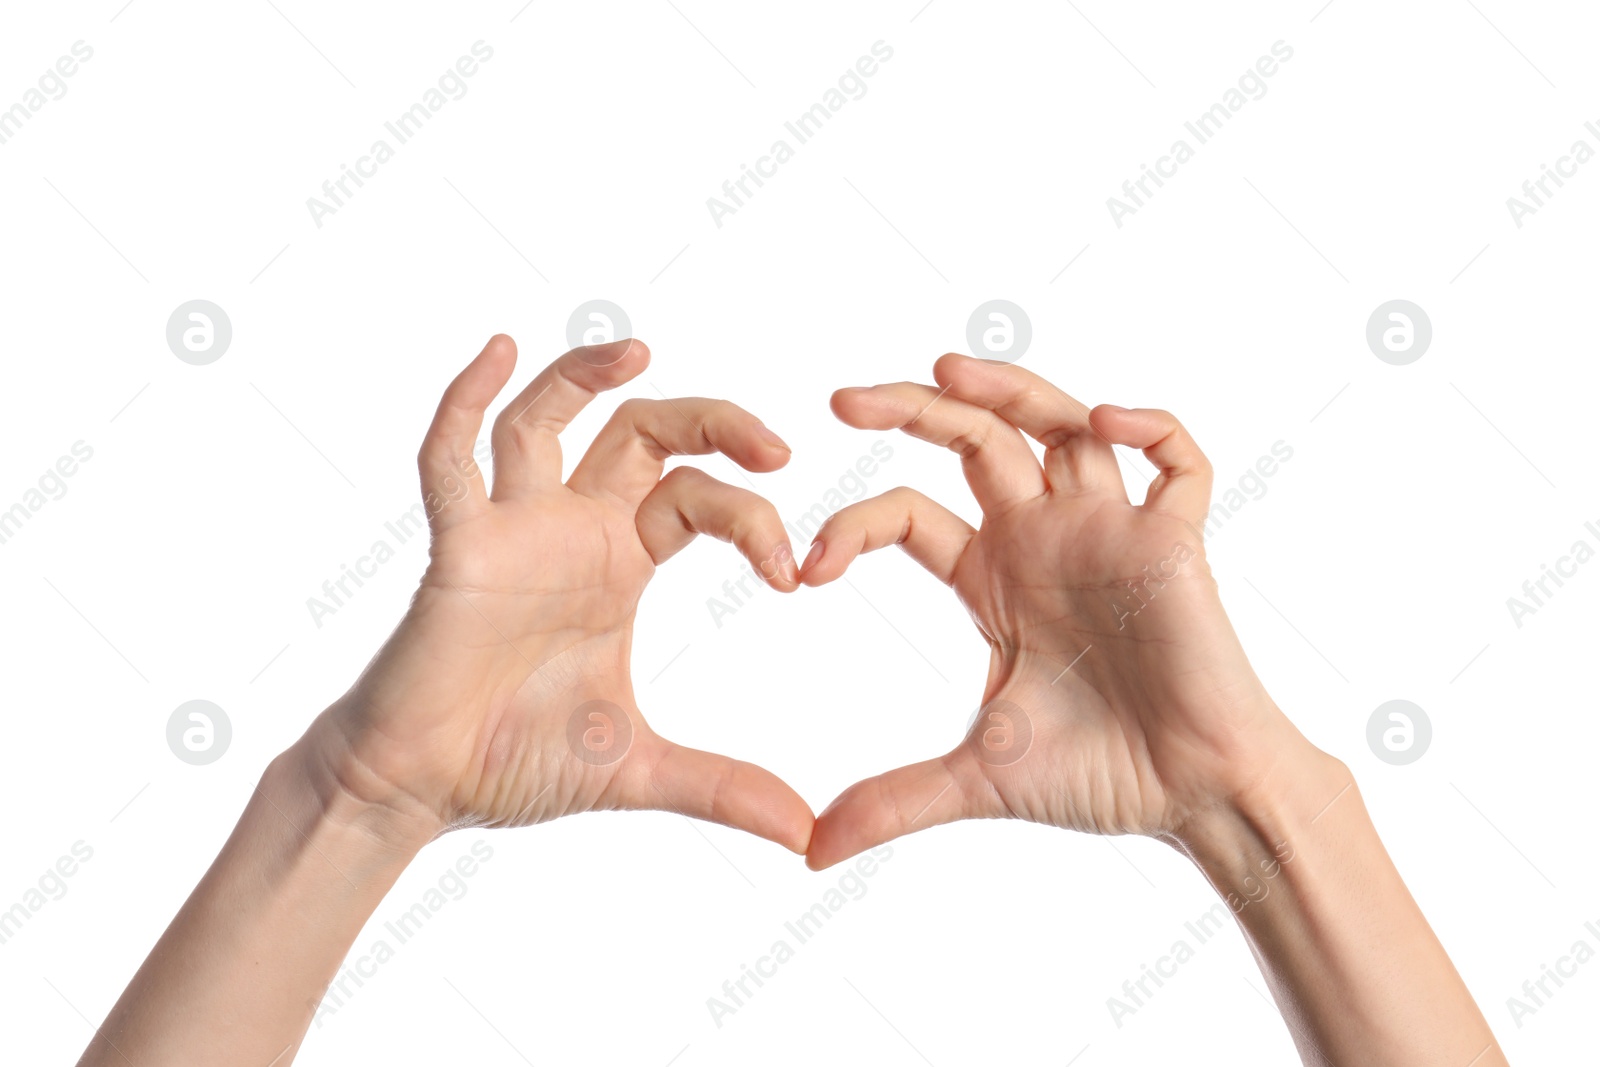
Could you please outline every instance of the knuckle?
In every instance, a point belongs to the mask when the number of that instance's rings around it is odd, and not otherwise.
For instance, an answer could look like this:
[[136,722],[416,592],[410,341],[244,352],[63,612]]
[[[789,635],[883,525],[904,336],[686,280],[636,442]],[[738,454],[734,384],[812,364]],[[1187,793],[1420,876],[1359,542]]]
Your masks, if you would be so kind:
[[951,450],[957,452],[963,460],[972,458],[982,451],[991,438],[995,426],[989,422],[980,422],[958,433],[951,441],[949,446]]
[[687,488],[700,485],[713,480],[697,467],[687,466],[677,466],[662,477],[661,483],[672,488]]
[[917,506],[924,497],[919,491],[903,485],[898,485],[883,493],[881,498],[898,506],[902,506],[908,509]]
[[776,506],[770,501],[763,497],[748,491],[739,491],[745,506],[744,511],[757,520],[760,525],[776,528],[781,527],[782,521]]
[[615,410],[614,419],[630,422],[638,422],[643,420],[648,414],[656,402],[645,398],[634,397],[621,401]]

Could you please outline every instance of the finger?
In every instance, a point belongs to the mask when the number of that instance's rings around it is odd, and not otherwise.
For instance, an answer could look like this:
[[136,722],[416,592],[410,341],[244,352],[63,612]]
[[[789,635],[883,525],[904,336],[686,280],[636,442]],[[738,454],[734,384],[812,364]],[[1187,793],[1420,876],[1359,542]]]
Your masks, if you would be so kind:
[[943,757],[905,766],[851,785],[817,817],[805,863],[817,871],[896,838],[934,826],[967,819],[1003,817],[1007,811],[982,773],[982,765],[965,745]]
[[661,479],[667,458],[721,452],[748,471],[774,471],[787,463],[791,453],[787,445],[752,414],[727,401],[698,398],[681,398],[669,400],[630,399],[621,404],[573,472],[567,483],[574,490],[590,497],[612,496],[636,507]]
[[700,533],[734,545],[767,584],[785,593],[798,588],[798,570],[789,539],[776,507],[756,493],[724,483],[693,467],[679,467],[664,477],[639,506],[635,522],[644,546],[658,566],[686,546]]
[[517,355],[515,343],[509,336],[497,333],[448,386],[420,448],[418,462],[425,505],[431,521],[443,521],[448,508],[454,514],[481,506],[487,498],[482,475],[474,456],[476,440],[488,405],[505,385],[514,370]]
[[1111,447],[1097,434],[1089,419],[1089,408],[1044,378],[1015,365],[1001,365],[954,353],[941,357],[935,364],[935,380],[953,396],[988,409],[1046,447],[1045,471],[1052,488],[1071,490],[1122,487],[1122,482]]
[[1203,523],[1209,503],[1213,477],[1211,464],[1186,430],[1171,413],[1158,409],[1126,409],[1111,405],[1102,405],[1094,409],[1091,417],[1097,430],[1109,441],[1140,449],[1160,471],[1147,490],[1146,505],[1196,524]]
[[807,851],[815,816],[802,798],[781,779],[761,767],[722,755],[689,748],[652,735],[643,759],[629,762],[623,797],[625,806],[651,810],[665,810],[739,829],[779,844],[801,855]]
[[573,349],[549,365],[499,413],[491,433],[495,460],[494,497],[503,499],[535,489],[560,484],[562,460],[558,436],[596,395],[631,380],[646,369],[650,360],[649,348],[641,341],[631,339]]
[[801,570],[801,584],[819,587],[840,577],[859,555],[895,544],[947,585],[953,582],[956,564],[976,531],[961,518],[915,490],[899,486],[876,497],[854,503],[834,514],[817,534]]
[[980,505],[986,512],[1043,494],[1047,487],[1039,462],[1017,429],[990,411],[927,385],[901,383],[840,390],[833,394],[832,409],[845,424],[864,429],[901,429],[910,435],[947,447],[961,456],[965,476]]

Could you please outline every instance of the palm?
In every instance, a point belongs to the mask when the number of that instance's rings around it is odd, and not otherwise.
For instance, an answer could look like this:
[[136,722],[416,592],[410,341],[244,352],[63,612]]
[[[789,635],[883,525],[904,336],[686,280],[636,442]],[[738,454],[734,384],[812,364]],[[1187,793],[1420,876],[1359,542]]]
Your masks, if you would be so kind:
[[464,691],[487,684],[494,695],[485,709],[452,706],[420,729],[461,739],[456,780],[450,783],[454,808],[488,825],[524,825],[599,807],[618,769],[615,760],[572,760],[565,731],[572,711],[586,700],[606,701],[626,714],[629,727],[647,728],[634,700],[627,668],[635,610],[655,565],[641,541],[630,510],[562,488],[530,499],[510,502],[490,516],[442,532],[421,585],[443,616],[438,628],[456,640],[463,672],[457,683]]
[[[898,490],[842,511],[819,536],[827,550],[802,576],[808,585],[837,578],[858,552],[897,543],[952,587],[990,647],[990,670],[972,730],[948,755],[852,786],[819,818],[811,860],[821,866],[897,834],[958,818],[1015,817],[1096,833],[1167,833],[1205,791],[1219,768],[1238,758],[1230,739],[1242,716],[1255,715],[1260,691],[1215,594],[1195,524],[1204,511],[1210,478],[1201,458],[1190,469],[1162,454],[1137,412],[1095,418],[1147,450],[1163,469],[1144,507],[1128,503],[1109,442],[1090,424],[1087,409],[1025,372],[947,356],[936,368],[943,389],[906,385],[840,393],[834,407],[848,423],[875,428],[895,426],[958,451],[986,517],[978,530],[911,490]],[[1048,445],[1042,467],[1015,428],[1021,425]]]
[[[420,458],[433,535],[430,563],[407,616],[339,710],[375,779],[423,803],[443,825],[522,825],[601,808],[662,808],[737,825],[802,851],[809,833],[810,809],[774,776],[749,764],[677,746],[652,733],[635,703],[629,670],[633,616],[656,566],[702,532],[733,541],[755,563],[786,543],[775,510],[759,497],[683,467],[662,478],[666,456],[720,450],[751,470],[770,470],[786,461],[787,451],[762,438],[753,417],[726,403],[692,399],[623,405],[564,484],[556,435],[587,398],[642,371],[648,355],[636,342],[568,353],[507,407],[495,427],[496,473],[491,494],[467,456],[485,407],[511,372],[515,349],[498,338],[450,388]],[[794,589],[791,572],[768,568],[775,588]]]

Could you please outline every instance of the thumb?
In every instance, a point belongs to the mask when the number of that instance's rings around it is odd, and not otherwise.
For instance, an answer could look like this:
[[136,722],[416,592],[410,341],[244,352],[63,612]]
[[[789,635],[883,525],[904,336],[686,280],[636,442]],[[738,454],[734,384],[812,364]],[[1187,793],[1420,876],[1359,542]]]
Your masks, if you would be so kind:
[[815,818],[809,806],[786,782],[764,768],[720,754],[689,748],[652,735],[640,739],[642,751],[627,762],[631,772],[623,785],[623,806],[640,810],[665,810],[739,829],[774,842],[802,855],[807,851]]
[[824,869],[890,840],[934,826],[967,819],[1003,817],[1007,812],[984,774],[983,765],[967,743],[942,757],[908,765],[853,784],[835,799],[817,819],[807,854],[806,864],[813,870]]

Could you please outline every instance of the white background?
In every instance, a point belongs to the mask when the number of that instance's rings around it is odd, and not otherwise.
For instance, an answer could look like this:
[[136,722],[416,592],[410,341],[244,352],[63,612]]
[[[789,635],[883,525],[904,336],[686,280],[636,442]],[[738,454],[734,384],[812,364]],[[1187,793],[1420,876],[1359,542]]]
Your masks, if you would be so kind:
[[[0,951],[8,1062],[70,1062],[223,842],[263,766],[346,686],[400,615],[426,554],[415,540],[319,629],[305,604],[415,500],[414,452],[442,386],[494,331],[512,333],[524,353],[514,388],[564,348],[568,313],[596,296],[623,305],[656,361],[623,395],[724,395],[757,412],[797,448],[787,470],[754,480],[789,518],[816,504],[879,436],[838,425],[825,402],[838,385],[928,378],[936,355],[963,348],[971,309],[998,296],[1027,309],[1035,336],[1023,363],[1090,401],[1170,407],[1215,461],[1219,495],[1281,440],[1294,456],[1211,540],[1210,555],[1238,630],[1274,696],[1311,738],[1353,766],[1387,844],[1515,1063],[1592,1061],[1600,963],[1589,965],[1518,1028],[1505,1001],[1600,922],[1591,797],[1597,733],[1592,668],[1600,564],[1590,564],[1518,628],[1505,603],[1600,519],[1592,465],[1598,160],[1517,228],[1505,202],[1600,119],[1592,8],[1488,1],[1199,4],[727,3],[340,5],[100,0],[89,5],[7,5],[0,35],[0,108],[12,105],[79,39],[95,54],[0,151],[5,390],[0,509],[14,505],[80,439],[94,455],[0,552],[6,695],[0,909],[15,903],[79,840],[94,854]],[[356,942],[360,955],[480,837],[494,855],[432,922],[308,1038],[299,1063],[1010,1063],[1293,1062],[1291,1041],[1238,934],[1215,938],[1120,1029],[1105,1003],[1213,903],[1202,879],[1163,845],[994,822],[948,826],[897,842],[867,889],[720,1029],[705,1004],[837,881],[763,841],[668,814],[582,816],[539,828],[448,837],[425,851]],[[980,694],[985,649],[949,592],[894,552],[863,560],[847,585],[759,599],[716,627],[705,604],[741,566],[728,547],[705,541],[665,566],[644,601],[634,668],[642,707],[662,734],[763,763],[820,809],[852,780],[953,746]],[[481,39],[495,51],[456,99],[319,230],[305,203]],[[895,50],[867,87],[719,230],[705,204],[880,39]],[[1138,213],[1115,227],[1105,204],[1280,39],[1295,50],[1267,86]],[[912,484],[975,517],[953,457],[897,436],[871,491]],[[1416,701],[1434,723],[1432,748],[1409,767],[1379,762],[1364,739],[1372,709],[1394,697]],[[195,297],[226,308],[235,339],[218,363],[189,367],[166,348],[167,316]],[[1363,338],[1372,309],[1400,297],[1427,309],[1434,343],[1409,367],[1380,363]],[[167,716],[195,697],[222,705],[235,733],[221,761],[193,768],[166,749]],[[610,411],[599,404],[569,434],[586,441]]]

